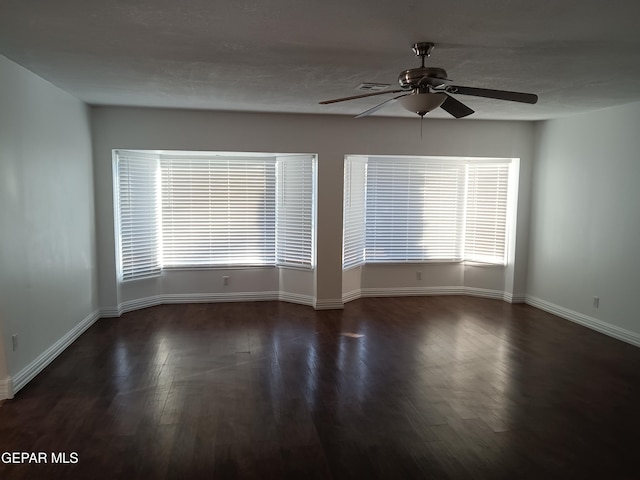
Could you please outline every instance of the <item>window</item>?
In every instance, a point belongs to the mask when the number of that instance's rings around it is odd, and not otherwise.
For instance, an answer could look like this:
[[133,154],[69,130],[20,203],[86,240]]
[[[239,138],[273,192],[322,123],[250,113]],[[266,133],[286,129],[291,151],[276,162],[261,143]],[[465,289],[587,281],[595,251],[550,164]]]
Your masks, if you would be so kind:
[[344,203],[343,226],[343,267],[347,268],[364,263],[365,241],[365,230],[364,226],[365,208],[366,158],[360,157],[351,157],[345,162],[344,171]]
[[276,207],[276,264],[284,266],[291,266],[310,267],[314,257],[315,241],[314,201],[314,172],[311,162],[304,156],[291,156],[279,157],[276,163]]
[[509,183],[510,163],[471,163],[466,166],[467,174],[464,251],[464,259],[474,261],[489,263],[506,264],[506,248],[509,189]]
[[255,158],[226,158],[164,157],[160,161],[161,178],[162,244],[162,266],[169,267],[209,266],[232,265],[275,265],[275,163],[269,159]]
[[120,278],[124,280],[159,274],[162,268],[177,268],[231,266],[289,266],[312,268],[314,256],[314,215],[315,155],[250,154],[187,152],[163,152],[117,151],[116,158],[117,227],[119,234]]
[[160,224],[159,191],[159,165],[157,156],[134,152],[121,152],[118,156],[115,179],[118,192],[118,207],[120,273],[123,278],[132,278],[159,275],[161,267],[159,254],[161,238]]
[[452,262],[465,260],[506,265],[506,248],[509,189],[511,159],[468,159],[412,157],[369,157],[349,156],[345,162],[343,260],[343,268],[369,263],[421,262],[429,261]]

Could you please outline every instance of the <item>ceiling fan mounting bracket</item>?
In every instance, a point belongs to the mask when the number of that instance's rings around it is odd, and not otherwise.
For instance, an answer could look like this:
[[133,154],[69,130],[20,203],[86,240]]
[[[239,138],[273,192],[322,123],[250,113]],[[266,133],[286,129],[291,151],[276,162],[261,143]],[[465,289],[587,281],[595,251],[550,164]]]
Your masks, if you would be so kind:
[[412,49],[416,56],[422,57],[422,58],[430,56],[431,53],[436,44],[429,42],[418,42],[413,45]]

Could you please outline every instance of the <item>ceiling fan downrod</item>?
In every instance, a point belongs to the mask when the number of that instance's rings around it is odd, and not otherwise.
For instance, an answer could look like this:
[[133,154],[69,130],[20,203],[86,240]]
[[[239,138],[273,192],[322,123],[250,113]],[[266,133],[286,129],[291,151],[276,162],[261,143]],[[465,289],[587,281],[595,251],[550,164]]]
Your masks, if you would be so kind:
[[418,42],[413,45],[412,49],[416,56],[421,57],[421,68],[425,68],[425,58],[429,56],[436,44],[429,42]]

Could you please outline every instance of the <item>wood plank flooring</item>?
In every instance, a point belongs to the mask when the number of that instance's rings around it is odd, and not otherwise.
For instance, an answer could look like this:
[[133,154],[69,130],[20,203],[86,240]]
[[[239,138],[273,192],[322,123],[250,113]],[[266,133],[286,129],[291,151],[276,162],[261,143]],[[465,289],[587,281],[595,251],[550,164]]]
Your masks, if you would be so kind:
[[171,305],[150,308],[97,322],[23,390],[0,406],[0,452],[77,452],[78,463],[0,464],[1,479],[200,479],[544,479],[555,478],[640,479],[640,350],[533,308],[486,299],[456,296],[364,299],[348,303],[343,311],[315,311],[308,307],[279,302]]

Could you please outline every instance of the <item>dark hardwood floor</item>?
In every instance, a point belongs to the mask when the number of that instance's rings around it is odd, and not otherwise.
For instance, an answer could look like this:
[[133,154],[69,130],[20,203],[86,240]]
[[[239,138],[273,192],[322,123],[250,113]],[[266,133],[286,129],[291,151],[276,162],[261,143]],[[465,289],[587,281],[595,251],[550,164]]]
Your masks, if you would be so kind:
[[524,305],[471,297],[411,297],[357,300],[346,305],[344,311],[315,311],[308,307],[279,302],[173,305],[150,308],[97,322],[23,390],[0,406],[0,452],[61,452],[77,454],[77,463],[21,464],[0,464],[0,479],[159,479],[168,478],[345,479],[512,479],[585,478],[610,479],[640,478],[640,349]]

